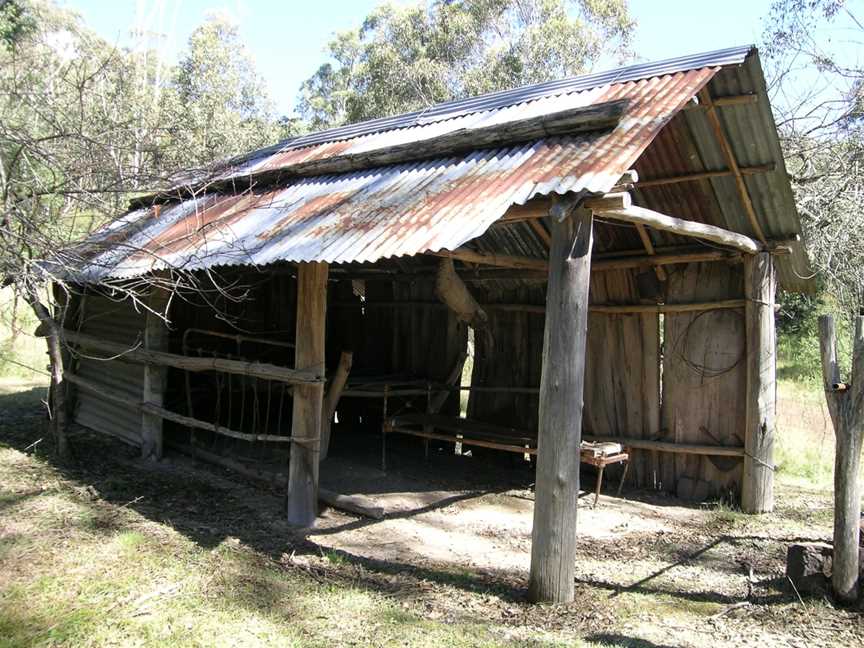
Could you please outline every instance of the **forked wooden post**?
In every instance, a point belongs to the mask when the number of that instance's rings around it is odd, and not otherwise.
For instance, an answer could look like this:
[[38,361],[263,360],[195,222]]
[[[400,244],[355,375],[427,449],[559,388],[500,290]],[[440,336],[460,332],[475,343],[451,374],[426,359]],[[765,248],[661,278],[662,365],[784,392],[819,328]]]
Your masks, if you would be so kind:
[[591,211],[579,208],[559,222],[554,217],[552,226],[540,395],[539,428],[529,594],[531,601],[568,602],[573,601],[576,545],[576,531],[582,413],[593,217]]
[[[160,315],[167,315],[170,301],[170,292],[154,285],[146,299],[147,312],[145,316],[144,341],[144,349],[148,351],[165,351],[168,347],[168,327]],[[141,442],[142,459],[162,460],[163,452],[163,417],[144,411],[142,415]],[[143,385],[142,402],[162,407],[167,381],[167,368],[162,365],[146,362],[143,366]]]
[[835,433],[836,445],[834,475],[834,514],[832,586],[836,598],[843,603],[852,603],[857,599],[859,590],[859,544],[861,507],[859,475],[862,444],[864,440],[864,341],[864,317],[856,317],[850,384],[842,383],[836,348],[836,335],[833,317],[825,315],[819,318],[820,349],[826,398]]
[[776,286],[775,271],[771,255],[765,251],[752,255],[746,255],[744,261],[745,282],[746,364],[746,405],[745,452],[741,501],[742,509],[748,513],[763,513],[773,511],[773,453],[776,405],[776,365],[774,309]]
[[[301,527],[307,527],[313,524],[317,515],[319,461],[324,384],[322,383],[295,385],[293,392],[293,411],[291,435],[294,440],[291,446],[287,500],[287,517],[290,524]],[[325,333],[327,282],[329,266],[325,263],[300,263],[298,267],[297,292],[295,368],[312,370],[323,378],[325,371]]]
[[323,402],[321,439],[319,460],[323,462],[328,456],[332,427],[332,422],[342,393],[345,387],[353,363],[353,352],[343,351]]

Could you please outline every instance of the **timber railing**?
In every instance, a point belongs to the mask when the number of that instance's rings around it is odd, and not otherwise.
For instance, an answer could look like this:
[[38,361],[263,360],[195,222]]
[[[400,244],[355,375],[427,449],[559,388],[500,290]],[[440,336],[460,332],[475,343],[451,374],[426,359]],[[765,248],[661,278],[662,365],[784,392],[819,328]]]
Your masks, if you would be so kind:
[[[63,330],[63,336],[65,343],[105,355],[104,360],[114,360],[154,366],[169,367],[189,372],[215,372],[281,383],[287,387],[323,383],[325,378],[322,372],[305,369],[295,369],[254,361],[214,357],[199,357],[152,350],[104,340],[92,336],[69,330]],[[247,441],[291,442],[296,440],[289,435],[246,433],[215,423],[173,412],[159,404],[136,399],[124,393],[93,382],[66,370],[64,378],[77,387],[97,394],[109,401],[134,408],[145,413],[186,426],[193,430],[203,430],[224,436]]]

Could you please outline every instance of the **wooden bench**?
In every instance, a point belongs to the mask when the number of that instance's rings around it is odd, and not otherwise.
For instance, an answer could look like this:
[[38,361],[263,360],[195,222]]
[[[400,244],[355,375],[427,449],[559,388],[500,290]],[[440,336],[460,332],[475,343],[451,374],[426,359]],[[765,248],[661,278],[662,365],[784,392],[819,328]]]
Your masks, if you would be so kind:
[[[382,471],[386,471],[386,439],[388,434],[398,433],[423,438],[427,443],[427,456],[428,458],[428,440],[438,440],[457,443],[467,446],[483,447],[522,454],[537,455],[537,439],[527,431],[473,420],[434,414],[410,413],[385,418],[382,433]],[[613,453],[598,452],[598,447],[610,444],[593,444],[584,442],[580,454],[580,461],[596,467],[598,472],[595,486],[593,508],[597,506],[604,472],[606,466],[623,462],[625,468],[616,494],[621,494],[629,465],[629,453],[620,447]]]
[[[580,461],[594,466],[598,472],[595,487],[595,494],[592,508],[596,508],[598,502],[604,471],[606,466],[624,462],[623,471],[616,494],[620,497],[629,467],[629,452],[618,443],[592,443],[583,441],[580,453]],[[603,451],[603,446],[618,446],[613,449],[608,447],[608,451]]]

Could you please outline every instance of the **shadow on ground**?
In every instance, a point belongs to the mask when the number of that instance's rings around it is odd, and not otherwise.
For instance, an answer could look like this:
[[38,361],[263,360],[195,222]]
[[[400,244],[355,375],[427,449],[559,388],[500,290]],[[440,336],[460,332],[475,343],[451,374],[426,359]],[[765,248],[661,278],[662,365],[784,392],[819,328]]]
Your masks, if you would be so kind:
[[[44,430],[39,412],[45,389],[0,395],[0,444],[37,455],[54,466],[86,496],[133,510],[144,517],[176,529],[203,548],[213,548],[232,537],[277,563],[291,564],[290,556],[331,556],[334,567],[326,572],[326,582],[364,587],[390,595],[423,582],[476,594],[494,594],[506,605],[525,601],[524,575],[497,569],[473,574],[459,567],[413,565],[407,562],[374,559],[345,551],[328,549],[317,543],[315,537],[378,524],[376,520],[356,518],[336,527],[297,532],[282,521],[283,495],[277,490],[249,483],[225,470],[207,465],[192,473],[183,465],[168,462],[161,466],[140,461],[137,450],[105,437],[78,428],[72,439],[74,459],[68,463],[58,463],[47,440],[37,444]],[[598,579],[583,579],[578,582],[590,588],[583,598],[599,610],[610,595],[632,592],[670,596],[695,603],[706,602],[728,604],[740,599],[714,591],[679,591],[654,582],[666,572],[678,566],[698,562],[707,551],[719,545],[747,540],[757,545],[765,539],[716,533],[705,546],[657,546],[658,555],[669,562],[654,574],[625,586]],[[484,488],[458,494],[417,509],[400,512],[397,517],[410,517],[508,486],[491,484]],[[648,641],[615,634],[598,634],[593,640],[616,646],[659,646]],[[776,582],[760,602],[767,604],[789,602],[795,596]],[[597,541],[592,551],[615,562],[615,542]],[[0,507],[13,505],[11,500],[0,499]],[[106,523],[105,532],[118,530]],[[656,495],[644,496],[656,504]]]

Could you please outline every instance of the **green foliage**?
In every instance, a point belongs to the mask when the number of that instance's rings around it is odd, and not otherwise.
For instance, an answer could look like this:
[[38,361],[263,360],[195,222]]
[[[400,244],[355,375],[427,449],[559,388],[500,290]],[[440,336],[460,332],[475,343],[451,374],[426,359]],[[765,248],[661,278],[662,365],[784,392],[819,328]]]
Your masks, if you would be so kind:
[[359,29],[338,32],[328,46],[331,59],[300,87],[299,111],[314,130],[419,109],[447,100],[499,90],[585,72],[603,54],[625,56],[634,25],[624,0],[436,0],[432,2],[409,5],[382,4],[367,17]]
[[864,22],[853,13],[861,7],[839,0],[774,0],[767,18],[763,49],[772,93],[772,105],[777,115],[786,164],[792,183],[810,257],[822,283],[846,317],[864,308],[864,216],[859,207],[864,190],[864,121],[861,117],[863,69],[854,46],[864,32]]
[[[780,311],[777,318],[778,330],[778,378],[796,381],[811,387],[821,387],[821,360],[819,348],[818,325],[818,317],[823,314],[836,314],[838,310],[837,301],[826,291],[816,296],[800,295],[784,292],[779,295]],[[841,361],[841,366],[848,367],[851,360],[851,319],[841,316],[836,319],[838,341],[838,351]]]
[[21,40],[36,29],[36,22],[33,16],[29,13],[21,0],[0,0],[0,42],[7,48],[12,48]]
[[15,293],[8,289],[0,289],[0,378],[9,378],[29,380],[44,380],[47,361],[45,344],[43,340],[32,336],[32,332],[37,328],[38,321],[28,306],[16,297]]
[[239,38],[237,27],[221,19],[211,19],[196,29],[190,37],[188,51],[179,64],[173,80],[177,113],[176,127],[171,131],[180,153],[175,161],[178,167],[199,166],[265,146],[276,141],[279,129],[272,116],[272,107],[263,83]]
[[279,135],[294,130],[294,123],[276,124],[265,90],[237,36],[236,28],[220,20],[207,21],[191,35],[188,51],[176,68],[166,65],[155,52],[118,50],[87,29],[76,15],[45,0],[0,0],[0,211],[0,281],[10,283],[27,304],[43,299],[38,287],[47,279],[63,281],[66,272],[83,261],[76,243],[96,227],[125,210],[132,195],[158,190],[177,181],[177,172],[200,167],[275,142]]

